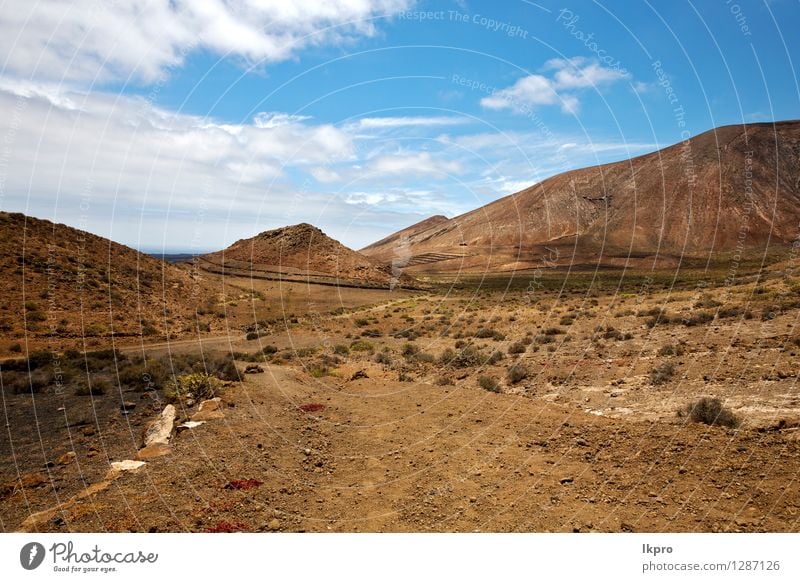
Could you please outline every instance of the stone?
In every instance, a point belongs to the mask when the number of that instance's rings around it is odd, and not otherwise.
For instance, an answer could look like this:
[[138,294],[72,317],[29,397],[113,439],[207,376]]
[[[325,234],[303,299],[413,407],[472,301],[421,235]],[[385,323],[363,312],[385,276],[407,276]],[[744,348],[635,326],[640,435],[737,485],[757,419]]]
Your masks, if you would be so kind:
[[364,370],[358,370],[351,376],[350,380],[353,381],[359,379],[361,379],[370,378]]
[[253,374],[264,373],[264,370],[260,365],[256,364],[248,364],[245,369],[244,372],[246,374]]
[[270,531],[277,531],[280,529],[281,525],[280,521],[276,518],[272,518],[274,519],[270,520],[267,526]]
[[125,414],[126,414],[132,411],[136,408],[136,403],[129,401],[123,401],[123,402],[120,406],[121,411]]
[[177,430],[180,432],[187,430],[193,429],[205,424],[205,421],[187,421],[182,424],[177,426]]
[[76,457],[76,453],[72,451],[68,451],[58,458],[57,463],[59,465],[67,465],[71,463]]
[[146,447],[157,444],[167,445],[171,437],[176,413],[175,407],[169,403],[164,409],[157,419],[151,421],[145,431],[144,438],[144,446]]
[[111,471],[114,472],[135,471],[147,464],[142,461],[126,460],[121,461],[113,462],[111,464]]
[[93,426],[86,426],[81,429],[81,434],[84,436],[94,436],[96,431],[95,430]]
[[206,400],[200,403],[198,410],[198,412],[191,416],[191,420],[197,422],[202,421],[206,421],[224,418],[224,414],[222,411],[222,403],[221,398],[217,397],[210,400]]
[[172,453],[172,447],[166,443],[154,443],[139,450],[136,457],[141,460],[148,460],[166,455]]
[[559,482],[563,485],[568,484],[570,484],[574,482],[574,478],[570,476],[571,477],[565,477],[561,478]]

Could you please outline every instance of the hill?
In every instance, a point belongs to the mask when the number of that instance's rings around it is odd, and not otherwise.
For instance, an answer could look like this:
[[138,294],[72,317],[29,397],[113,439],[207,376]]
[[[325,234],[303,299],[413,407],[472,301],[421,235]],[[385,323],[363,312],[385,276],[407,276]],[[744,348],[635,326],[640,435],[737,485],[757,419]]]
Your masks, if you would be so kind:
[[[770,249],[783,249],[797,237],[800,220],[800,121],[722,127],[661,150],[632,159],[563,173],[465,214],[446,221],[437,220],[422,228],[414,228],[402,240],[411,269],[447,271],[510,271],[552,264],[654,265],[674,265],[683,257],[714,257],[744,253],[760,254]],[[404,230],[363,249],[364,254],[384,260],[393,254]]]
[[226,249],[200,257],[199,265],[208,271],[294,281],[307,281],[321,284],[388,287],[393,284],[412,285],[414,280],[406,276],[395,280],[390,267],[349,248],[328,236],[319,229],[307,223],[302,223],[263,232],[253,237],[237,241]]
[[[195,277],[187,270],[171,265],[109,240],[71,227],[14,213],[0,212],[0,267],[3,273],[0,306],[1,351],[7,355],[23,352],[27,343],[30,349],[45,347],[55,350],[72,347],[108,346],[108,337],[129,338],[150,337],[154,340],[193,332],[196,327],[194,306],[208,299],[210,292],[205,283]],[[210,322],[200,320],[199,325],[205,329]]]

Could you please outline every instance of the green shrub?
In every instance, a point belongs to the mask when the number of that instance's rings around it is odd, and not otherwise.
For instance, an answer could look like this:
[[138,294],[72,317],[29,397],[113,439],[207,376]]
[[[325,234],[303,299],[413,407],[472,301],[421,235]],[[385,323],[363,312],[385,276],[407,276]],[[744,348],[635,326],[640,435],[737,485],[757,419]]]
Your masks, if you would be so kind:
[[373,344],[367,341],[363,340],[358,340],[351,343],[350,348],[351,351],[362,352],[374,352],[374,348]]
[[251,331],[246,334],[246,340],[253,341],[251,340],[256,340],[260,337],[258,332],[256,331]]
[[341,344],[336,344],[333,348],[333,350],[334,354],[341,355],[348,355],[350,351],[350,349],[347,345]]
[[174,402],[182,399],[191,398],[198,400],[206,400],[214,397],[219,387],[219,380],[214,376],[210,374],[201,372],[184,374],[170,380],[165,388],[165,398],[169,401]]

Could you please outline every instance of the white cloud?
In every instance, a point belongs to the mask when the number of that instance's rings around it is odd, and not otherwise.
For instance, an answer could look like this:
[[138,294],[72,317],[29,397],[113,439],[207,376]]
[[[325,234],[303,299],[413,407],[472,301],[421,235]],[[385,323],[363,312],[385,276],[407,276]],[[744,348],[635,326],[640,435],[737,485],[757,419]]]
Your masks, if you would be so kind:
[[371,117],[363,118],[350,125],[363,130],[376,129],[418,127],[449,126],[460,125],[470,123],[470,119],[465,117],[443,116],[400,116],[396,117]]
[[221,57],[235,56],[249,63],[275,62],[288,59],[305,47],[324,44],[342,44],[361,36],[372,36],[375,32],[375,18],[396,13],[407,8],[412,0],[292,0],[167,0],[99,2],[95,0],[6,0],[0,13],[0,53],[6,57],[4,72],[59,81],[156,81],[168,68],[181,65],[188,53],[203,49]]
[[458,162],[442,159],[436,159],[427,152],[420,153],[410,154],[405,153],[381,156],[371,162],[368,169],[373,173],[382,174],[412,174],[416,175],[427,174],[436,175],[459,174],[464,170]]
[[278,112],[262,112],[255,115],[253,120],[256,127],[267,129],[290,124],[300,123],[311,119],[311,116],[295,115]]
[[551,78],[537,73],[521,78],[509,87],[496,91],[491,95],[483,98],[480,103],[486,108],[495,110],[508,109],[516,113],[526,114],[537,107],[559,104],[564,113],[577,113],[581,104],[575,91],[590,88],[597,88],[630,78],[629,73],[601,66],[597,61],[591,61],[582,57],[577,57],[572,59],[550,59],[543,68],[546,71],[554,71]]

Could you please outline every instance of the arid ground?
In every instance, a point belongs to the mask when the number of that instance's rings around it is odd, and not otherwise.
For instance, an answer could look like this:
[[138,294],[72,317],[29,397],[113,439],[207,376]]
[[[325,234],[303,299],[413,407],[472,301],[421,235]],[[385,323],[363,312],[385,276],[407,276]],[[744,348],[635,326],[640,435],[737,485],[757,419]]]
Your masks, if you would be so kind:
[[[239,301],[228,300],[229,326],[174,340],[120,343],[116,351],[78,350],[3,362],[4,438],[0,439],[0,528],[5,531],[652,531],[797,531],[800,517],[800,394],[798,390],[800,279],[786,262],[725,282],[725,270],[654,274],[611,271],[465,280],[424,291],[386,291],[227,278],[227,296],[241,287]],[[139,459],[145,429],[164,409],[172,401],[178,414],[165,455],[144,456],[144,464],[132,470],[110,469],[111,463]],[[200,399],[169,388],[174,376],[213,376],[220,410],[198,413]],[[56,364],[64,377],[54,390],[51,376],[34,391],[29,378],[55,374]],[[253,316],[253,308],[269,311],[269,317]],[[187,429],[184,420],[207,419]],[[223,284],[209,275],[208,285]]]

